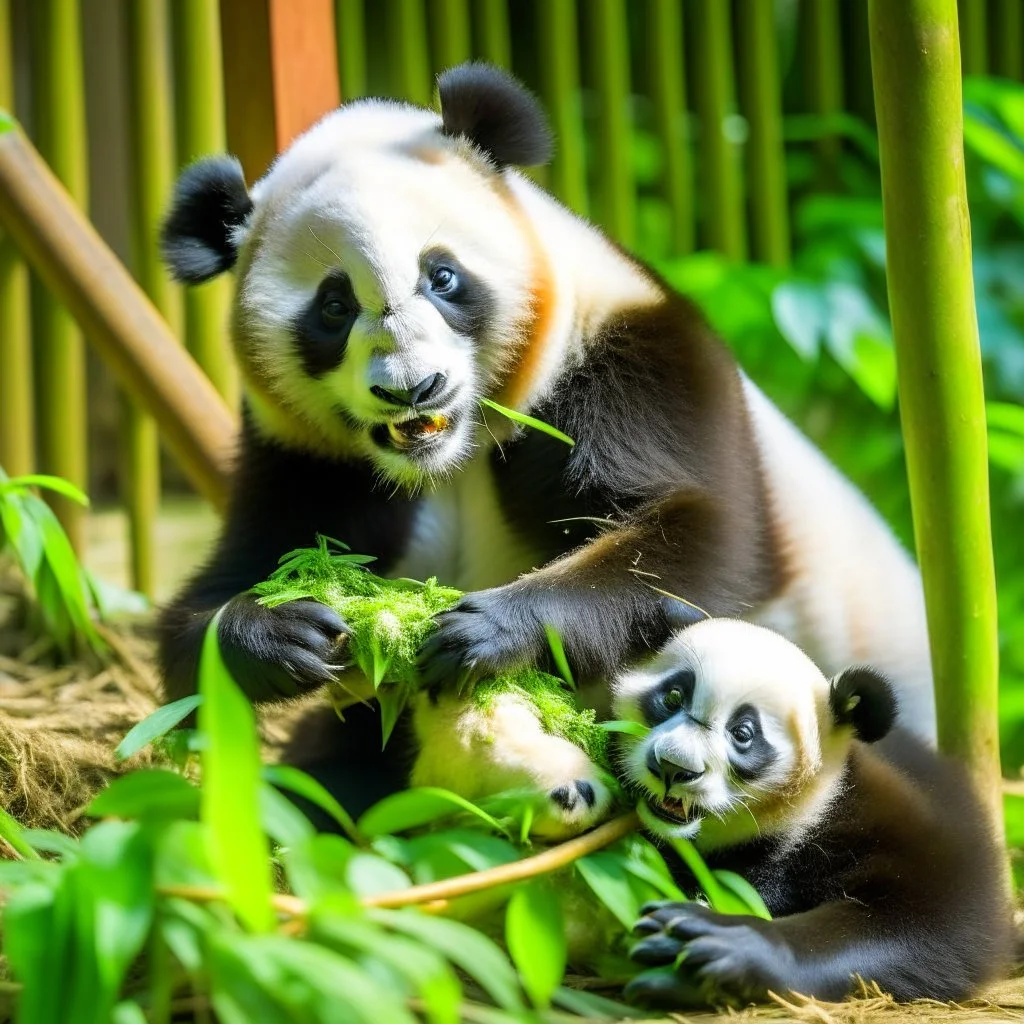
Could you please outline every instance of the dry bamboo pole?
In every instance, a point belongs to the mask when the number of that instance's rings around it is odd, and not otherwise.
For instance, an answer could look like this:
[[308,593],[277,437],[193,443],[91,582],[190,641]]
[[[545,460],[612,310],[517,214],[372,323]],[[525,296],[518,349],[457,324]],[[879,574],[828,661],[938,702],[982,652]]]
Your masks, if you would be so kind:
[[[34,129],[39,151],[80,209],[86,209],[88,201],[87,157],[79,0],[38,0],[30,6]],[[42,470],[66,479],[85,491],[87,487],[87,395],[84,338],[67,310],[37,287],[33,289],[32,315],[36,350],[39,464]],[[84,552],[84,514],[80,505],[47,492],[46,498],[52,504],[79,556]]]
[[[219,9],[216,0],[173,0],[172,17],[175,47],[174,88],[178,166],[184,166],[208,154],[224,152],[226,146],[224,87]],[[185,337],[189,350],[231,408],[237,408],[239,399],[238,376],[229,344],[228,325],[231,285],[229,278],[220,277],[201,285],[191,287],[185,291]]]
[[1019,82],[1024,76],[1024,7],[1021,0],[996,0],[993,11],[995,24],[994,40],[993,69],[996,74]]
[[346,101],[366,95],[366,54],[365,11],[363,0],[335,0],[335,14],[341,98]]
[[719,0],[692,0],[692,50],[694,61],[695,106],[700,124],[699,146],[701,191],[703,196],[703,242],[736,261],[745,260],[747,248],[743,189],[736,143],[729,133],[735,106],[730,5]]
[[988,49],[987,0],[958,0],[960,36],[962,40],[961,51],[963,74],[988,74]]
[[507,69],[511,67],[511,45],[508,6],[506,0],[476,0],[475,13],[475,23],[478,29],[478,50],[483,59],[497,66]]
[[472,53],[469,7],[468,0],[431,0],[431,9],[432,23],[437,27],[433,35],[435,44],[434,67],[439,72],[470,59]]
[[786,267],[790,258],[789,221],[785,158],[782,130],[782,99],[778,67],[778,49],[774,21],[774,5],[772,0],[739,0],[737,8],[740,62],[741,72],[739,76],[741,105],[749,126],[747,150],[747,176],[751,216],[751,249],[753,258],[777,267]]
[[[32,472],[35,468],[33,382],[29,308],[28,273],[12,241],[0,235],[0,467],[13,476]],[[14,111],[13,52],[10,0],[0,0],[0,111]]]
[[[132,199],[135,277],[176,335],[180,335],[181,297],[161,264],[158,249],[159,227],[173,188],[174,157],[168,10],[166,0],[142,0],[127,7],[129,83],[129,139],[133,176]],[[135,588],[151,597],[155,591],[155,527],[160,501],[159,441],[155,424],[129,393],[122,402],[123,442],[122,496],[129,514],[132,580]]]
[[588,212],[588,200],[580,89],[577,13],[574,0],[538,0],[537,10],[542,89],[547,108],[550,114],[557,147],[551,168],[551,187],[558,198],[578,214],[586,216]]
[[225,502],[236,423],[221,398],[189,355],[180,346],[155,308],[96,232],[20,129],[0,135],[0,228],[8,231],[31,267],[58,299],[66,304],[122,387],[155,417],[169,449],[198,490],[220,508]]
[[[843,52],[840,28],[838,0],[810,0],[805,6],[806,54],[805,71],[808,109],[823,118],[841,113],[844,109]],[[830,182],[837,178],[841,141],[838,135],[832,134],[819,140],[816,146],[823,176]]]
[[647,18],[648,50],[650,57],[650,86],[658,132],[664,154],[663,189],[672,216],[672,247],[674,254],[684,254],[693,250],[694,244],[693,169],[688,135],[684,62],[684,43],[681,7],[678,0],[648,0]]
[[432,91],[428,50],[426,22],[423,0],[388,0],[390,56],[395,90],[401,98],[422,106],[430,106]]
[[631,166],[632,140],[630,97],[629,39],[624,0],[594,0],[590,6],[591,28],[591,58],[594,80],[599,102],[598,128],[596,142],[597,189],[600,203],[600,219],[607,232],[622,245],[630,249],[635,243],[636,217],[636,199]]
[[981,361],[972,276],[969,211],[967,206],[962,137],[962,102],[956,0],[869,0],[871,51],[878,121],[887,252],[888,292],[896,346],[900,403],[917,548],[924,583],[935,683],[940,747],[968,763],[996,818],[1001,823],[998,729],[998,657],[995,584],[990,521],[986,426]]

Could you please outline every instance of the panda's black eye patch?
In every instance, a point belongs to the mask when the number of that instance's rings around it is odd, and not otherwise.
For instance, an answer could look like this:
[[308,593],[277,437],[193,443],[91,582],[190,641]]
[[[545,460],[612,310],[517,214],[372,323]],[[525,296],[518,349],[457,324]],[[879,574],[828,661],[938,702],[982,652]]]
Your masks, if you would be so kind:
[[293,321],[295,344],[305,371],[312,376],[319,376],[337,367],[344,355],[349,335],[360,311],[350,279],[343,271],[335,270],[328,274],[321,282],[314,297]]
[[495,298],[490,288],[478,277],[462,265],[450,251],[438,248],[423,253],[420,262],[421,273],[419,290],[438,311],[452,330],[467,337],[478,338],[486,333],[495,317]]
[[736,708],[725,725],[730,744],[729,757],[733,770],[739,778],[745,781],[753,781],[763,774],[776,759],[777,753],[764,734],[759,713],[753,705],[746,704]]
[[659,680],[657,685],[645,694],[639,702],[639,708],[649,725],[655,725],[691,707],[695,685],[695,672],[688,668],[673,672]]

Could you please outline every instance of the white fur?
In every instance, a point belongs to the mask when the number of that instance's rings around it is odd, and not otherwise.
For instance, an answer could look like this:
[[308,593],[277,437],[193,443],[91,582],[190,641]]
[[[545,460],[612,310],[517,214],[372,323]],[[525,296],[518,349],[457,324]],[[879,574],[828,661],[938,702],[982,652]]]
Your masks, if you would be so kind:
[[[737,620],[710,619],[678,632],[648,664],[623,674],[614,684],[615,717],[646,724],[639,701],[667,675],[689,667],[696,675],[693,700],[688,713],[675,715],[653,726],[645,738],[621,737],[621,770],[642,798],[657,801],[667,796],[700,809],[703,815],[687,825],[672,825],[655,816],[642,801],[641,810],[647,828],[665,837],[695,838],[702,850],[734,844],[761,834],[777,833],[793,840],[816,820],[834,794],[849,745],[849,731],[834,728],[828,703],[829,681],[800,649],[773,631]],[[745,703],[756,707],[764,734],[777,756],[763,776],[743,783],[730,769],[726,725],[734,711]],[[669,788],[646,767],[646,756],[651,749],[703,774],[694,782],[678,783]],[[780,792],[786,795],[781,807],[776,798]]]

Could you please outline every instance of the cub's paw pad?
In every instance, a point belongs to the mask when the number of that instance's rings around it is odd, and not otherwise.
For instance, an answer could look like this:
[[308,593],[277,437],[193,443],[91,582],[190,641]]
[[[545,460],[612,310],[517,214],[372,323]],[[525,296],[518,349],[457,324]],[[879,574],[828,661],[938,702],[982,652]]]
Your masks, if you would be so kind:
[[242,594],[230,601],[222,613],[218,633],[225,661],[232,674],[253,700],[273,700],[311,690],[334,680],[344,665],[344,649],[349,633],[348,627],[332,608],[307,598],[270,608],[259,604],[252,594]]
[[559,785],[546,792],[546,806],[538,816],[532,831],[534,835],[552,838],[563,838],[583,832],[600,822],[607,814],[613,802],[612,793],[604,783],[597,779],[586,779],[580,778]]

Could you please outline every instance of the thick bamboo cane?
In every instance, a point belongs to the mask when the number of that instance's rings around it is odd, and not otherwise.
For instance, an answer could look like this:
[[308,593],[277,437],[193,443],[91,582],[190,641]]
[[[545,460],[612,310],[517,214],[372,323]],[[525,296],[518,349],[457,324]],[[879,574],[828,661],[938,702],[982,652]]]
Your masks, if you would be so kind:
[[432,92],[424,0],[393,0],[387,5],[391,68],[395,91],[398,97],[421,106],[430,106]]
[[196,487],[217,506],[224,505],[236,423],[223,401],[190,356],[181,347],[147,297],[101,239],[21,131],[15,130],[0,134],[0,227],[8,231],[30,265],[57,297],[66,304],[126,391],[154,416],[171,451]]
[[435,40],[434,55],[434,67],[439,72],[470,59],[472,49],[471,40],[469,4],[468,0],[431,0],[431,20],[436,29],[431,37]]
[[935,680],[940,747],[966,761],[999,821],[1000,777],[997,720],[998,661],[995,584],[990,522],[986,427],[980,349],[972,279],[970,225],[966,195],[962,133],[962,101],[956,0],[869,0],[870,36],[880,144],[889,300],[896,344],[900,402],[917,547],[924,582]]
[[335,0],[335,14],[341,99],[346,101],[358,98],[366,94],[366,54],[365,9],[363,0]]
[[511,46],[509,12],[506,0],[477,0],[475,10],[476,23],[478,28],[479,50],[482,58],[497,66],[507,69],[511,67]]

